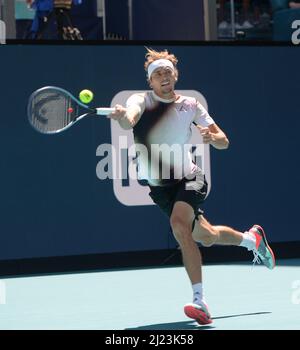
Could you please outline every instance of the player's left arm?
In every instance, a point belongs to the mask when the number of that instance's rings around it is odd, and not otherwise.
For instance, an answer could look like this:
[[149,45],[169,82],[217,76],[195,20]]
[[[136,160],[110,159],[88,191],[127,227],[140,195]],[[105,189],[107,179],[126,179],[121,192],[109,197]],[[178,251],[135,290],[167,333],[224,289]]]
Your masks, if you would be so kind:
[[229,141],[226,135],[216,123],[213,123],[207,127],[203,127],[198,124],[197,126],[202,136],[204,145],[205,144],[210,144],[216,148],[217,149],[227,149],[229,146]]

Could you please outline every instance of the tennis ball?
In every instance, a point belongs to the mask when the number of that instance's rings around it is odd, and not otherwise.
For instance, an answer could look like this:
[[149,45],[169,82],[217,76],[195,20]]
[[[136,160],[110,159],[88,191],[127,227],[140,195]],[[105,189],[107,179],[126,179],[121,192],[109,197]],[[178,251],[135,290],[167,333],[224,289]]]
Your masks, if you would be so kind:
[[86,103],[90,103],[93,99],[93,92],[89,90],[85,89],[80,92],[79,97],[81,101],[81,102]]

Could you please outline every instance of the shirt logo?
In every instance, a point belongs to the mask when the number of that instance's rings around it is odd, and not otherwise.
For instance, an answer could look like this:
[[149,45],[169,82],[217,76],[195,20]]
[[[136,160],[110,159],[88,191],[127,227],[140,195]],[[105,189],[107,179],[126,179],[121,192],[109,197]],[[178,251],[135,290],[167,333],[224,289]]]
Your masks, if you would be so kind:
[[186,112],[189,110],[185,107],[187,106],[181,105],[179,109],[179,112]]

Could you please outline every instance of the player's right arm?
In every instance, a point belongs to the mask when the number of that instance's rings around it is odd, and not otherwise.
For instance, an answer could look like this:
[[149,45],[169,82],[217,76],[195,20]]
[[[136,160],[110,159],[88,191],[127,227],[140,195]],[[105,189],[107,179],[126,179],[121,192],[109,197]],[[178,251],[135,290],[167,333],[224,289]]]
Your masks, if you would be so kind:
[[145,107],[145,99],[144,94],[134,94],[128,99],[126,104],[126,108],[119,104],[115,105],[115,111],[107,117],[118,121],[120,126],[124,129],[132,129],[136,125],[144,111]]

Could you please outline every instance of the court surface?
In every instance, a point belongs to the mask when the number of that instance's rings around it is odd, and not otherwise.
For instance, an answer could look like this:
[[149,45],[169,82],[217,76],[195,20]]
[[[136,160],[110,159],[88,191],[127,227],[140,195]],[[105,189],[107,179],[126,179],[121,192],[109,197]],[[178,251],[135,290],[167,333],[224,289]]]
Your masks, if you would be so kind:
[[13,278],[4,278],[0,280],[2,287],[2,300],[4,285],[6,303],[0,305],[0,329],[47,329],[72,330],[77,329],[122,330],[127,329],[144,330],[249,330],[300,329],[300,259],[291,259],[287,260],[279,260],[275,269],[271,271],[262,266],[252,267],[251,263],[207,265],[203,269],[205,294],[214,322],[207,326],[201,326],[186,317],[183,312],[183,304],[191,302],[192,294],[190,284],[183,267],[152,268],[131,270],[111,270],[93,272]]

